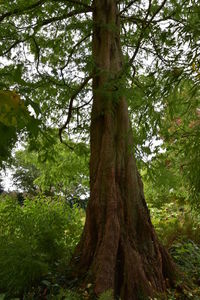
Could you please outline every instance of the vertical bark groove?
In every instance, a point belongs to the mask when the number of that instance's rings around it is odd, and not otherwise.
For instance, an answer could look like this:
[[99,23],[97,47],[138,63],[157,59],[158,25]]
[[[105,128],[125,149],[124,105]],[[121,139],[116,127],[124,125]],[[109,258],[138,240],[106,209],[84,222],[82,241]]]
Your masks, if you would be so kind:
[[87,209],[86,222],[81,240],[75,252],[73,262],[79,275],[87,274],[86,278],[94,282],[94,291],[98,295],[108,289],[113,289],[116,295],[120,296],[122,300],[134,300],[143,299],[157,291],[163,292],[166,287],[166,278],[173,278],[174,266],[169,256],[157,239],[144,198],[142,182],[138,172],[133,154],[133,141],[126,100],[124,96],[120,94],[120,85],[116,79],[123,65],[120,41],[120,30],[116,0],[93,0],[94,11],[93,16],[94,23],[93,40],[93,55],[95,62],[95,75],[93,79],[93,91],[94,97],[91,121],[91,147],[90,170],[90,199]]

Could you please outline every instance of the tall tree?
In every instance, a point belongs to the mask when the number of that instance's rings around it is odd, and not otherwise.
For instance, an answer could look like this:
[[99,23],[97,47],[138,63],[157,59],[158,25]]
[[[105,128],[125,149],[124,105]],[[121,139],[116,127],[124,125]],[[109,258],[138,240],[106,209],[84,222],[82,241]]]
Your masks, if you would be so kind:
[[[94,290],[97,295],[108,289],[113,289],[115,295],[127,300],[140,299],[166,289],[166,281],[173,282],[174,267],[170,258],[159,242],[153,228],[145,201],[141,179],[137,170],[133,152],[133,142],[127,102],[131,99],[138,82],[136,77],[139,71],[148,73],[155,82],[162,76],[168,78],[166,85],[172,87],[184,76],[195,76],[190,66],[198,60],[198,18],[199,6],[196,0],[187,1],[181,0],[146,1],[138,0],[81,0],[34,0],[28,1],[2,2],[0,19],[2,30],[1,55],[7,58],[3,63],[1,70],[1,86],[5,89],[14,87],[34,110],[36,115],[44,122],[51,121],[60,125],[60,140],[64,143],[62,134],[71,122],[78,125],[74,134],[80,133],[88,127],[80,116],[88,116],[88,108],[91,102],[91,90],[93,95],[90,132],[91,155],[90,162],[90,199],[87,210],[86,222],[82,237],[74,255],[73,264],[77,276],[83,276],[94,284]],[[155,104],[163,105],[159,96],[151,106],[153,112]],[[68,117],[62,125],[67,106]],[[183,42],[188,43],[185,49]],[[162,93],[166,93],[166,89],[162,89]]]
[[88,205],[86,222],[82,238],[74,256],[79,257],[77,265],[83,274],[89,270],[94,280],[96,295],[108,289],[113,289],[117,295],[124,299],[138,299],[143,296],[152,294],[153,290],[162,291],[166,288],[165,282],[166,278],[172,278],[174,270],[170,258],[157,240],[150,218],[148,209],[145,202],[142,183],[136,165],[133,154],[133,141],[126,99],[119,91],[120,87],[120,78],[123,71],[123,60],[120,39],[120,28],[119,13],[116,1],[96,0],[93,4],[93,20],[94,24],[93,37],[93,56],[95,67],[93,81],[93,102],[90,133],[91,137],[90,182],[90,200]]

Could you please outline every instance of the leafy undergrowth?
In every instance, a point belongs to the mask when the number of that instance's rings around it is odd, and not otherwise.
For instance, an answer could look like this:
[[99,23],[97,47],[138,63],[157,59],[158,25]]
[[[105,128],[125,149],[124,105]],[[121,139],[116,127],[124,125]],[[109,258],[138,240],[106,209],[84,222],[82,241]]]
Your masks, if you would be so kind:
[[[180,272],[180,279],[177,283],[176,287],[167,291],[166,299],[171,300],[177,299],[184,300],[190,299],[199,300],[200,298],[200,219],[197,213],[190,210],[188,206],[180,206],[175,202],[173,203],[168,203],[160,208],[151,208],[152,221],[160,239],[170,253],[178,267]],[[155,300],[165,299],[163,295],[155,297]]]
[[12,299],[12,297],[20,297],[24,299],[47,299],[48,294],[57,294],[61,293],[60,288],[63,284],[68,263],[75,246],[79,239],[83,225],[81,220],[82,216],[81,210],[75,207],[73,209],[68,206],[62,198],[48,198],[41,196],[31,200],[27,199],[22,207],[18,204],[17,200],[10,197],[1,198],[0,205],[0,291],[2,295],[0,299]]
[[[11,197],[0,198],[0,300],[16,299],[31,300],[96,300],[92,293],[92,283],[79,289],[75,288],[77,282],[67,281],[66,276],[68,268],[68,263],[75,246],[79,239],[83,225],[84,213],[76,207],[70,208],[61,197],[52,199],[41,196],[31,200],[26,200],[23,206],[20,206],[16,200]],[[168,249],[178,266],[181,273],[181,278],[175,289],[168,290],[166,295],[156,295],[153,300],[195,299],[200,300],[200,221],[197,215],[189,211],[187,207],[183,207],[179,208],[178,205],[168,203],[160,209],[151,208],[152,219],[155,227],[160,238]],[[112,291],[105,291],[97,300],[114,300]]]

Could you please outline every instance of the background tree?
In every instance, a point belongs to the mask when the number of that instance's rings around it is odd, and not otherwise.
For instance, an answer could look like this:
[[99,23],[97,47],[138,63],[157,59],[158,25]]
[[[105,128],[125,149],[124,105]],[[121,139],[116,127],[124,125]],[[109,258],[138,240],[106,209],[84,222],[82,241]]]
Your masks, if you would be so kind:
[[163,196],[166,197],[170,190],[171,197],[176,197],[182,200],[182,204],[186,202],[193,206],[198,207],[199,203],[199,164],[200,160],[199,151],[199,130],[200,126],[199,119],[199,110],[200,104],[199,89],[197,89],[193,81],[186,80],[173,90],[165,100],[165,104],[162,109],[163,118],[162,125],[160,128],[160,135],[163,141],[162,147],[163,153],[157,153],[148,165],[147,177],[149,177],[149,181],[155,185],[156,182],[160,182],[159,187],[160,193],[157,189],[157,194],[164,192]]
[[[15,184],[19,189],[31,195],[35,195],[41,192],[47,195],[62,195],[71,203],[78,203],[83,206],[86,204],[88,198],[89,186],[88,161],[89,157],[89,149],[84,143],[70,144],[74,148],[73,151],[67,147],[62,145],[57,138],[57,131],[50,129],[48,131],[48,139],[44,136],[39,135],[37,142],[33,145],[28,144],[25,149],[17,151],[12,159],[12,163],[13,173],[12,177]],[[84,201],[80,201],[80,199],[84,199]]]
[[194,80],[190,80],[187,76],[174,86],[172,90],[162,97],[160,104],[154,111],[151,104],[151,94],[157,93],[156,83],[166,89],[166,79],[161,78],[163,85],[156,81],[153,85],[144,75],[141,79],[142,84],[136,88],[136,91],[139,103],[145,102],[146,96],[142,87],[149,85],[148,90],[149,91],[148,104],[145,109],[146,116],[142,107],[141,111],[134,103],[130,103],[131,110],[137,112],[134,116],[134,122],[137,122],[138,126],[134,128],[134,132],[136,139],[136,153],[138,165],[143,172],[143,176],[148,185],[153,187],[147,197],[155,205],[164,205],[170,191],[170,198],[175,197],[182,198],[182,204],[184,201],[193,205],[198,206],[199,200],[198,184],[199,172],[199,163],[200,159],[199,154],[199,109],[200,105],[199,88],[199,84]]
[[[36,115],[45,124],[57,124],[60,128],[59,133],[61,142],[65,142],[61,134],[68,126],[75,135],[82,139],[85,130],[87,136],[88,122],[82,118],[88,115],[88,108],[91,102],[91,90],[93,94],[90,133],[91,148],[90,171],[90,201],[88,206],[86,223],[82,238],[74,257],[77,275],[90,274],[85,280],[93,280],[96,295],[110,288],[123,299],[138,299],[144,296],[151,295],[156,291],[163,291],[166,287],[166,277],[172,281],[174,271],[170,258],[158,241],[151,223],[148,210],[145,203],[141,181],[133,156],[133,142],[126,98],[129,104],[137,99],[136,90],[143,86],[145,102],[137,104],[144,116],[147,110],[150,115],[155,115],[157,107],[162,106],[163,95],[167,96],[170,88],[174,88],[183,77],[187,76],[199,81],[190,66],[197,65],[199,47],[197,38],[199,30],[198,23],[199,5],[197,1],[169,0],[159,1],[122,1],[110,0],[78,1],[66,0],[60,1],[41,0],[28,2],[17,1],[10,7],[11,1],[1,4],[1,32],[2,36],[1,55],[7,59],[1,70],[1,85],[5,88],[15,88],[29,105],[34,109]],[[137,74],[141,72],[148,74],[149,84],[145,87]],[[166,78],[164,88],[158,78]],[[68,114],[65,123],[62,116]],[[147,120],[147,124],[146,132],[150,128]],[[155,85],[157,90],[151,89]],[[69,127],[70,120],[73,126]],[[137,124],[137,113],[135,119]]]
[[[173,93],[169,95],[167,102],[169,103],[166,114],[165,127],[164,125],[162,131],[165,136],[166,150],[166,154],[170,158],[168,159],[169,169],[173,165],[181,175],[184,184],[188,191],[188,199],[191,204],[197,207],[199,203],[200,192],[199,188],[200,184],[199,180],[200,168],[199,169],[200,155],[199,149],[200,137],[199,133],[200,125],[200,117],[199,113],[200,101],[199,89],[195,86],[194,82],[188,81],[181,84],[178,89],[174,89]],[[171,105],[172,100],[174,105]]]

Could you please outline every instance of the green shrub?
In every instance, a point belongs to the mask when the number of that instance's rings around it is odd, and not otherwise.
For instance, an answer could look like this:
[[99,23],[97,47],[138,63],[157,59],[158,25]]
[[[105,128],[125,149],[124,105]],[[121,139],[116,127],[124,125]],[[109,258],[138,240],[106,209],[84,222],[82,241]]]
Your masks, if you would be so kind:
[[27,199],[22,207],[19,205],[16,200],[10,197],[6,197],[0,201],[0,290],[8,292],[13,295],[18,295],[27,291],[35,284],[55,271],[61,265],[60,261],[65,262],[65,267],[71,255],[75,246],[79,239],[82,228],[81,213],[79,209],[75,208],[71,208],[60,198],[49,199],[41,196],[31,200]]
[[191,241],[185,241],[187,242],[182,242],[176,243],[171,247],[170,252],[175,261],[184,272],[195,282],[196,281],[198,285],[200,282],[200,246]]
[[179,241],[188,240],[188,239],[200,244],[200,222],[199,217],[186,206],[180,206],[175,202],[173,203],[169,203],[164,205],[161,209],[154,207],[150,207],[152,219],[153,224],[161,241],[169,249],[173,243]]
[[[60,288],[59,293],[56,295],[52,293],[52,294],[50,293],[47,298],[49,300],[82,300],[83,298],[81,294],[71,290],[68,290]],[[27,298],[27,300],[30,300],[30,298]]]
[[61,299],[65,298],[63,299],[67,300],[81,300],[82,296],[81,298],[81,295],[73,291],[68,290],[66,291],[65,291],[63,296],[65,296]]
[[[200,281],[200,219],[197,213],[191,210],[189,206],[180,206],[174,200],[174,203],[168,203],[163,205],[161,209],[154,207],[151,208],[152,220],[161,241],[168,248],[182,275],[180,278],[180,282],[177,282],[177,286],[173,289],[168,290],[166,299],[171,300],[179,299],[184,300],[190,299],[199,300],[200,298],[200,287],[199,289]],[[159,294],[155,299],[163,300],[165,296]]]
[[100,295],[99,300],[114,300],[113,292],[114,291],[110,289],[104,292]]

